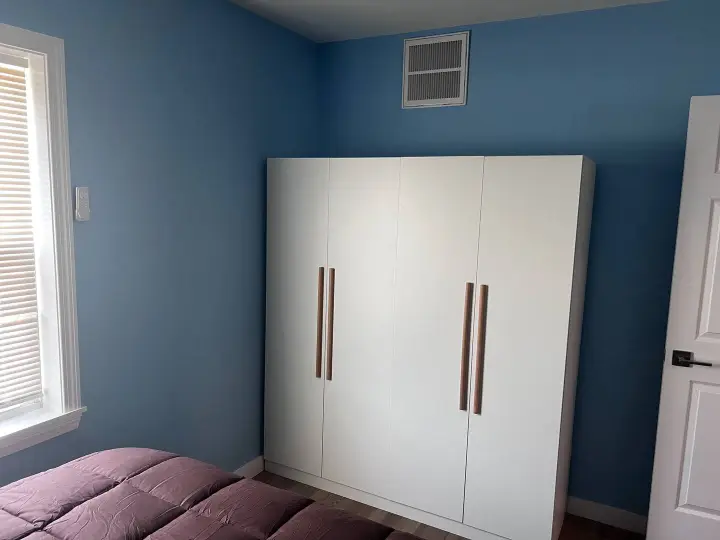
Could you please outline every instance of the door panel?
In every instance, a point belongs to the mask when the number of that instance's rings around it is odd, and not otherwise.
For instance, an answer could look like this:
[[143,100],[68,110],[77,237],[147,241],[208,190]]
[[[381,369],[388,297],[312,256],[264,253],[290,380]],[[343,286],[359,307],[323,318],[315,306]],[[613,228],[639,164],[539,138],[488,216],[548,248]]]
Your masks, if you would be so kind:
[[720,518],[720,469],[717,463],[720,452],[720,432],[717,421],[720,417],[720,386],[696,382],[690,384],[690,391],[688,425],[683,452],[684,456],[680,485],[679,505],[706,517],[715,519]]
[[328,159],[284,159],[268,161],[267,268],[265,430],[265,444],[264,455],[267,460],[319,476],[321,472],[324,379],[316,376],[318,290],[318,270],[327,264],[328,189]]
[[[704,97],[692,99],[668,326],[648,531],[648,540],[667,540],[681,538],[704,540],[720,538],[720,431],[720,304],[718,274],[718,246],[720,235],[720,176],[719,171],[720,97]],[[692,352],[697,361],[715,364],[710,367],[683,367],[672,365],[673,350]]]
[[559,439],[562,409],[579,201],[583,161],[581,157],[532,157],[528,158],[487,158],[485,163],[479,248],[478,283],[488,285],[484,356],[480,384],[472,392],[480,392],[481,413],[470,415],[464,523],[497,535],[518,540],[550,539],[552,534]]
[[711,204],[706,258],[707,263],[701,287],[701,298],[698,337],[707,340],[720,340],[720,287],[714,286],[720,276],[720,260],[718,256],[718,249],[720,245],[720,200],[713,198]]
[[390,377],[393,354],[393,315],[400,159],[336,159],[330,161],[330,204],[328,254],[328,266],[335,270],[333,370],[332,380],[325,383],[325,418],[323,438],[323,478],[376,494],[383,494],[386,475],[390,398]]
[[388,498],[416,508],[458,521],[462,521],[467,441],[468,413],[460,409],[461,357],[464,318],[466,282],[475,285],[484,157],[462,157],[458,158],[403,158],[400,193],[395,331],[396,349],[392,372],[392,399],[389,484]]

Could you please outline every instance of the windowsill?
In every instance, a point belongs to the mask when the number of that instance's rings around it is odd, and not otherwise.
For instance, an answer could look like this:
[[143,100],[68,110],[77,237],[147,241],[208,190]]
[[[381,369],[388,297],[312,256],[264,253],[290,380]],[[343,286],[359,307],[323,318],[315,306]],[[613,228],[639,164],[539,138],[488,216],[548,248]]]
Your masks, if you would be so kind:
[[5,421],[0,424],[0,458],[25,449],[71,431],[78,428],[82,414],[86,411],[85,407],[65,413],[51,413],[41,410],[23,415],[15,419]]

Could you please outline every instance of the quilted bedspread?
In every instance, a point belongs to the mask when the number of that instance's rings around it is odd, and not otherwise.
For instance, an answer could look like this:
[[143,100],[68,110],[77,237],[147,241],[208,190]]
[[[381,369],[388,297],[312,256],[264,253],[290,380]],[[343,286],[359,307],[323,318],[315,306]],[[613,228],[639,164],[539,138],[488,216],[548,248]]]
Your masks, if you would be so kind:
[[134,540],[138,539],[163,540],[360,540],[418,540],[411,535],[395,531],[381,524],[315,502],[290,492],[227,473],[207,463],[156,450],[128,448],[99,452],[0,488],[0,540]]

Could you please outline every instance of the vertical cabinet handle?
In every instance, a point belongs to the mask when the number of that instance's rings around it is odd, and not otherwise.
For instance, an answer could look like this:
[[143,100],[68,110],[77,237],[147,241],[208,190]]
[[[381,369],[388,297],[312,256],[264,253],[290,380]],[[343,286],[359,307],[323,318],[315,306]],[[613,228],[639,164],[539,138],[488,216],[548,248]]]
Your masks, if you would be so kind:
[[322,355],[323,333],[323,321],[324,299],[325,269],[324,267],[320,267],[318,272],[317,313],[316,355],[315,370],[316,378],[322,378]]
[[460,375],[460,394],[459,407],[461,411],[467,411],[468,405],[468,385],[470,354],[472,320],[473,308],[474,284],[469,282],[466,285],[463,323],[462,342]]
[[488,300],[488,295],[489,287],[481,284],[479,294],[479,310],[478,321],[477,350],[474,380],[474,387],[475,389],[473,403],[473,414],[480,415],[482,408],[483,387],[484,381],[485,347],[486,335]]
[[327,358],[326,377],[328,381],[332,381],[333,371],[333,351],[334,329],[334,315],[335,293],[335,268],[330,268],[329,273],[328,311],[327,332]]

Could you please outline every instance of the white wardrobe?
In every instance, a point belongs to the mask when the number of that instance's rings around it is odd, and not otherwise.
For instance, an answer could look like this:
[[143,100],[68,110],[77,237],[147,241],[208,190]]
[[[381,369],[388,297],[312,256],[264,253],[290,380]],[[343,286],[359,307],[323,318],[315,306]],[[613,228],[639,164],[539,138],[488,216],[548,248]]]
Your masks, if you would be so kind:
[[268,470],[472,539],[550,540],[558,537],[565,510],[573,412],[595,165],[581,156],[552,157],[466,157],[326,159],[277,159],[268,161],[265,460]]

